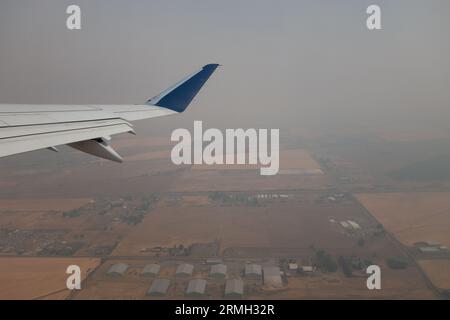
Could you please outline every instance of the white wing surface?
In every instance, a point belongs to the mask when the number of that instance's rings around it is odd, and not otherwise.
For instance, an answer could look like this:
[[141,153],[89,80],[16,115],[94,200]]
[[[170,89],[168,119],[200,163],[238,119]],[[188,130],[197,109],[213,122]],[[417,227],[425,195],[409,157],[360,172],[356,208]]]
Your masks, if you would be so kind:
[[138,120],[159,117],[183,112],[219,65],[210,63],[197,72],[178,83],[142,105],[20,105],[0,104],[0,157],[46,148],[50,148],[54,150],[57,145],[68,145],[74,148],[93,155],[121,163],[122,159],[108,144],[109,136],[120,133],[134,133],[131,122]]

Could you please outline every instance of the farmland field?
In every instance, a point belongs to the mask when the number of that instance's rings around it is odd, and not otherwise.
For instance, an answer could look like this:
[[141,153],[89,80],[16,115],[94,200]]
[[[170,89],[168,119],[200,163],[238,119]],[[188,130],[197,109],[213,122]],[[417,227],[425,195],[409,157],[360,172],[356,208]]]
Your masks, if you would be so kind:
[[450,213],[450,193],[446,192],[409,192],[407,193],[393,193],[361,194],[357,195],[358,200],[371,212],[384,227],[392,233],[404,244],[410,246],[417,242],[424,241],[433,241],[438,242],[446,246],[450,246]]
[[450,270],[450,260],[423,260],[419,262],[420,266],[422,267],[435,286],[441,289],[446,290],[450,290],[450,273],[447,271]]
[[37,299],[46,297],[64,299],[71,293],[66,288],[66,280],[68,276],[65,271],[69,265],[78,265],[81,269],[83,279],[99,265],[101,259],[89,258],[0,258],[0,299]]

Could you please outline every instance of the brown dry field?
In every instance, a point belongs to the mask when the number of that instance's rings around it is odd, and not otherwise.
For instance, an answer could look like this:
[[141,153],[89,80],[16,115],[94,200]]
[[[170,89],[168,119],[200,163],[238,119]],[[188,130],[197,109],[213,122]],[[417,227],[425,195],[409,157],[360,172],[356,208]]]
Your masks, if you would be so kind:
[[[0,225],[2,228],[19,229],[54,229],[58,230],[65,229],[69,229],[67,223],[67,219],[60,214],[61,211],[68,211],[79,208],[89,203],[93,200],[89,198],[63,199],[44,199],[30,199],[18,199],[0,200]],[[87,222],[85,217],[78,217],[70,219],[70,229],[77,229]]]
[[351,248],[357,251],[355,239],[350,238],[339,231],[330,223],[328,219],[353,219],[364,225],[368,224],[360,211],[359,207],[351,204],[338,206],[318,206],[313,204],[303,205],[293,202],[257,207],[233,206],[226,207],[212,206],[193,207],[179,206],[158,207],[144,218],[143,222],[121,241],[114,251],[112,255],[143,255],[143,250],[158,246],[170,247],[181,244],[187,246],[194,243],[202,243],[211,242],[216,239],[220,240],[222,251],[235,247],[276,248],[307,248],[312,244],[324,248]]
[[110,300],[121,299],[130,300],[143,299],[150,285],[142,282],[138,282],[132,281],[133,282],[119,281],[97,281],[89,284],[84,290],[78,291],[74,297],[75,300],[82,300],[103,299]]
[[357,195],[358,200],[383,224],[386,229],[393,233],[396,238],[406,245],[411,246],[415,243],[421,241],[436,241],[450,247],[450,193],[446,192],[412,192],[408,193],[390,193],[368,194],[361,194]]
[[171,153],[170,155],[170,150],[166,151],[154,151],[150,152],[140,153],[133,155],[127,156],[123,159],[126,161],[142,161],[160,159],[170,159]]
[[183,196],[182,198],[183,202],[190,206],[204,206],[209,204],[210,202],[208,196]]
[[450,260],[422,260],[418,262],[423,270],[427,273],[427,275],[435,286],[438,288],[446,290],[450,290]]
[[86,223],[86,219],[83,217],[79,217],[71,218],[70,223],[70,227],[67,223],[67,220],[61,214],[43,211],[29,211],[27,212],[0,212],[0,225],[2,228],[17,229],[44,229],[49,230],[56,229],[54,230],[69,229],[79,229],[82,225]]
[[170,146],[174,144],[170,139],[170,137],[138,137],[132,136],[134,137],[116,139],[112,144],[115,149],[119,150],[124,148],[135,147],[151,147]]
[[[280,170],[287,169],[298,169],[309,170],[320,169],[320,165],[315,161],[307,150],[301,149],[294,149],[290,150],[280,150]],[[193,170],[253,170],[258,169],[262,166],[258,165],[254,165],[244,164],[240,165],[236,164],[230,165],[225,164],[221,165],[210,165],[202,164],[200,165],[193,165]],[[245,157],[248,158],[248,153]]]
[[340,272],[303,277],[289,278],[287,288],[273,292],[271,296],[267,296],[267,298],[280,299],[435,299],[433,291],[429,290],[416,269],[410,268],[406,270],[396,271],[383,266],[383,263],[377,262],[382,268],[382,286],[381,290],[368,290],[366,284],[367,277],[346,277]]
[[46,198],[33,199],[27,198],[29,199],[0,199],[0,211],[68,211],[76,209],[81,207],[89,203],[94,199],[91,198],[61,198],[63,199],[54,198],[44,199]]
[[66,269],[69,265],[77,265],[81,268],[83,279],[99,265],[101,259],[87,258],[0,258],[0,299],[35,299],[44,298],[65,299],[70,293],[66,288],[66,282],[67,278]]
[[265,190],[309,189],[312,190],[322,190],[333,186],[332,180],[326,175],[321,174],[315,175],[287,175],[261,176],[259,170],[237,171],[232,170],[224,171],[202,170],[186,170],[178,180],[171,186],[170,191],[179,192],[212,191],[232,191]]
[[320,165],[314,160],[309,152],[303,149],[296,149],[292,150],[282,150],[280,153],[280,169],[308,169],[306,170],[315,169],[320,169]]
[[[259,170],[227,170],[223,171],[215,170],[189,170],[189,166],[176,166],[170,162],[169,151],[157,150],[125,156],[129,159],[122,164],[118,164],[86,156],[85,161],[76,166],[59,167],[51,171],[34,171],[26,170],[20,175],[11,176],[6,167],[0,176],[0,185],[9,186],[0,189],[0,198],[7,199],[40,198],[69,198],[87,198],[98,196],[122,196],[126,194],[141,194],[145,192],[184,191],[198,191],[245,190],[254,189],[266,190],[285,189],[321,189],[331,187],[333,182],[325,175],[289,175],[261,176]],[[287,154],[288,168],[292,166],[316,168],[318,166],[305,150],[288,150],[281,153]],[[146,143],[144,138],[140,143]]]
[[[108,161],[102,161],[94,159],[90,162],[79,166],[58,170],[49,174],[36,173],[16,178],[17,185],[0,189],[0,198],[7,199],[40,198],[67,198],[69,194],[71,198],[87,198],[99,196],[118,197],[128,194],[138,194],[154,192],[163,192],[176,182],[180,175],[175,170],[183,170],[183,166],[176,166],[165,160],[139,161],[132,161],[119,164]],[[9,178],[0,176],[0,183]]]

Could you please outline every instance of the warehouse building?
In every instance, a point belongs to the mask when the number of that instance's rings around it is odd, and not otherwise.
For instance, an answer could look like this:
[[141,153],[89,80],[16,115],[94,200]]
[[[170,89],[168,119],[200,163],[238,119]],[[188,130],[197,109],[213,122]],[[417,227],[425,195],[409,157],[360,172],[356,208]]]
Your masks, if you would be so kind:
[[420,242],[416,242],[414,245],[418,247],[439,247],[441,244],[439,242],[433,241],[418,241]]
[[264,285],[268,287],[275,288],[280,288],[283,286],[280,269],[279,267],[264,267],[263,271],[264,281]]
[[230,279],[226,281],[225,292],[225,297],[230,298],[239,298],[243,297],[244,293],[244,284],[242,280],[240,279]]
[[190,280],[186,291],[186,295],[191,296],[202,296],[205,294],[206,288],[206,280],[202,279],[194,279]]
[[155,279],[152,283],[152,284],[147,293],[147,295],[154,296],[163,296],[167,294],[168,289],[170,285],[170,280],[166,279]]
[[418,248],[420,252],[425,253],[437,253],[441,252],[441,249],[438,247],[420,247]]
[[348,224],[348,222],[346,221],[342,221],[340,222],[341,226],[345,229],[348,229],[352,227]]
[[159,273],[160,269],[160,265],[156,264],[147,264],[143,269],[141,273],[141,276],[157,276]]
[[115,264],[111,266],[107,272],[108,275],[113,276],[123,276],[127,270],[129,266],[127,264],[123,263],[118,263],[120,264]]
[[315,271],[315,268],[312,266],[302,266],[301,270],[302,270],[303,273],[311,273]]
[[210,276],[216,278],[225,278],[227,273],[227,266],[223,264],[217,264],[212,266],[210,272]]
[[361,228],[359,224],[354,221],[350,220],[347,220],[348,224],[356,231],[360,230]]
[[176,272],[176,276],[181,276],[179,277],[187,276],[191,276],[193,272],[194,266],[190,264],[181,264],[177,267]]
[[292,271],[297,271],[298,269],[298,264],[294,263],[289,263],[288,265],[288,269]]
[[254,264],[247,264],[245,267],[245,277],[247,278],[260,279],[262,275],[262,270],[260,265]]

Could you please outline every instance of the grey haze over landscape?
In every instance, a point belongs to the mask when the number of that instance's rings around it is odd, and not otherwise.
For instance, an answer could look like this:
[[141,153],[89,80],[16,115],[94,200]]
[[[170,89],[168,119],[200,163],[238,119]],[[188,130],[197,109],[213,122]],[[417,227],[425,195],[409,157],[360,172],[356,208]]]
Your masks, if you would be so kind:
[[0,4],[0,102],[5,103],[63,103],[67,104],[110,103],[141,103],[205,63],[216,62],[224,65],[186,115],[175,120],[170,118],[138,124],[139,130],[192,124],[192,120],[201,119],[211,126],[295,127],[307,124],[326,127],[380,126],[393,127],[447,127],[450,111],[450,42],[448,38],[450,2],[444,0],[420,1],[375,1],[381,6],[383,31],[370,32],[365,28],[366,9],[373,1],[162,1],[75,1],[82,7],[82,31],[68,31],[65,27],[65,8],[74,1],[21,1],[3,0]]
[[[164,307],[163,300],[205,299],[243,299],[240,309],[276,300],[347,299],[450,299],[450,2],[446,0],[96,0],[0,0],[0,299],[55,299],[158,300],[154,307]],[[366,8],[375,4],[381,6],[381,30],[368,30]],[[81,6],[81,30],[66,29],[68,5]],[[81,268],[77,282],[70,274],[68,266]],[[62,104],[43,107],[38,104]]]

